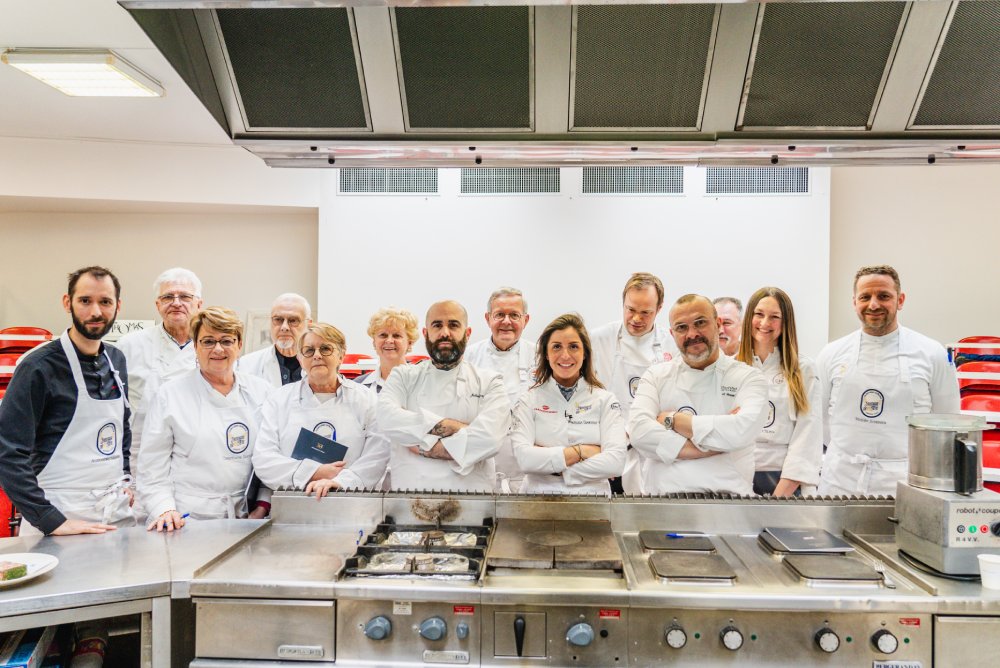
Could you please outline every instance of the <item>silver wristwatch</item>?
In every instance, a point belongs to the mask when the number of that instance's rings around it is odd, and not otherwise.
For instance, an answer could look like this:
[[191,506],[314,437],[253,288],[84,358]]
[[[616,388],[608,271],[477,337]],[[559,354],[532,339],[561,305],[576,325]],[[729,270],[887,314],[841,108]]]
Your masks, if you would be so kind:
[[663,426],[668,430],[672,430],[673,427],[674,415],[673,413],[666,415],[663,419]]

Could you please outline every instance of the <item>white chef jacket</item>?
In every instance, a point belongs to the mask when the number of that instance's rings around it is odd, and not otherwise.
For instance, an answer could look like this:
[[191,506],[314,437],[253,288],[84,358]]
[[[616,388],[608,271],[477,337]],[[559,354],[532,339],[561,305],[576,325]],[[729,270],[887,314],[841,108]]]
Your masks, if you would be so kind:
[[[452,370],[439,370],[429,361],[415,365],[402,365],[394,368],[378,396],[377,419],[379,427],[391,443],[390,463],[392,489],[475,491],[494,491],[494,458],[508,429],[511,409],[499,374],[482,371],[463,360]],[[430,449],[440,438],[427,433],[444,418],[456,419],[470,425],[447,438],[440,439],[454,461],[427,458],[410,452],[406,446],[419,445],[424,449]]]
[[[514,408],[514,416],[510,434],[515,457],[526,475],[520,491],[524,493],[551,492],[569,494],[591,493],[610,494],[608,478],[621,475],[625,465],[626,441],[624,421],[619,401],[607,390],[591,386],[583,379],[579,380],[575,391],[567,402],[554,379],[550,378],[543,385],[531,388],[521,396]],[[567,467],[563,451],[565,447],[579,444],[601,445],[601,453]]]
[[495,346],[491,338],[471,344],[467,349],[464,357],[465,361],[486,371],[494,371],[501,374],[511,407],[515,404],[522,393],[528,390],[533,378],[535,363],[535,344],[521,339],[508,350],[502,351]]
[[[633,447],[640,453],[644,491],[651,494],[685,492],[751,494],[754,469],[753,445],[768,417],[767,387],[761,372],[721,354],[717,361],[703,370],[692,369],[680,355],[668,363],[652,366],[641,378],[628,421],[628,429]],[[695,460],[680,460],[676,458],[685,442],[685,437],[666,428],[655,418],[661,411],[680,411],[692,413],[692,441],[699,449],[720,451],[724,454]],[[731,414],[739,406],[739,412]]]
[[313,431],[322,424],[334,429],[336,442],[348,447],[344,469],[334,478],[344,489],[374,489],[385,472],[389,457],[389,441],[376,429],[375,418],[377,397],[375,393],[360,385],[342,378],[333,397],[321,402],[305,379],[286,385],[272,393],[263,406],[260,433],[253,450],[252,461],[256,474],[267,487],[274,489],[281,487],[303,489],[320,466],[315,460],[294,460],[291,456],[302,427]]
[[273,387],[282,387],[281,373],[277,357],[277,350],[273,344],[265,348],[246,354],[239,358],[237,365],[237,371],[264,379]]
[[163,383],[183,375],[196,367],[195,344],[192,339],[181,348],[160,323],[155,327],[130,333],[118,340],[114,345],[126,355],[129,383],[129,401],[132,411],[132,442],[130,454],[131,465],[130,469],[134,478],[139,479],[138,454],[141,443],[141,437],[150,399]]
[[[923,413],[956,413],[960,411],[960,399],[955,368],[948,360],[946,351],[941,344],[911,329],[900,326],[894,332],[880,337],[867,335],[860,329],[827,345],[820,353],[817,363],[822,393],[821,407],[824,423],[824,439],[827,444],[819,490],[821,494],[895,494],[896,481],[904,479],[907,471],[908,438],[905,416]],[[878,415],[863,403],[863,395],[880,396],[872,391],[883,382],[888,384],[879,391],[885,402],[878,401]],[[894,391],[903,405],[894,405],[893,397],[884,396]],[[841,396],[845,387],[857,396]]]
[[[140,454],[140,466],[144,473],[136,485],[149,517],[154,518],[170,509],[202,518],[231,516],[231,509],[223,499],[230,497],[235,505],[239,502],[238,493],[244,493],[251,473],[251,456],[260,425],[261,408],[272,388],[260,378],[237,372],[234,386],[228,395],[223,396],[208,383],[197,369],[163,385],[153,399],[144,428],[144,447]],[[239,414],[249,445],[238,453],[231,452],[227,442],[228,430],[224,427],[217,433],[203,433],[204,425],[212,423],[217,414],[224,415],[228,410]],[[199,466],[188,465],[195,461],[206,463]],[[213,447],[202,447],[208,442]]]
[[822,456],[822,421],[820,408],[822,395],[815,364],[807,358],[799,356],[799,367],[809,407],[805,413],[796,414],[781,366],[781,348],[777,347],[763,362],[754,355],[753,367],[761,371],[768,386],[768,417],[755,442],[755,471],[781,471],[780,477],[797,481],[805,485],[818,485]]

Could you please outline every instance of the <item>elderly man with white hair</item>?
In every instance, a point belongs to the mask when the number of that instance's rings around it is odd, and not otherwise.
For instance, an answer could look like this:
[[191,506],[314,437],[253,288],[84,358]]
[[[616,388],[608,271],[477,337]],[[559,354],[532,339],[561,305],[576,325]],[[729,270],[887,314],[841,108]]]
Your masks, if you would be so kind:
[[175,267],[165,271],[154,281],[155,305],[162,322],[153,328],[130,333],[118,340],[115,345],[126,357],[128,368],[128,397],[132,411],[131,474],[138,477],[137,465],[143,427],[149,403],[153,395],[162,384],[195,368],[195,354],[189,331],[190,320],[202,305],[202,283],[193,272],[185,268]]
[[297,342],[311,323],[311,309],[308,301],[300,295],[293,293],[284,293],[275,299],[271,308],[271,338],[274,345],[245,355],[239,361],[238,371],[263,378],[274,387],[279,387],[301,380],[302,376],[301,366],[297,354]]

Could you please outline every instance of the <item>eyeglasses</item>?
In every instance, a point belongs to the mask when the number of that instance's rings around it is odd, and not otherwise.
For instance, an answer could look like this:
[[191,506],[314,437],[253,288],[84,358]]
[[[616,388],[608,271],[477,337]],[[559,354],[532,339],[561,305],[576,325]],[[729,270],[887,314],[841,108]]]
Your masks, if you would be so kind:
[[499,312],[499,311],[491,314],[492,319],[497,322],[501,322],[505,319],[508,319],[512,322],[518,322],[522,320],[523,314],[516,312]]
[[168,305],[178,300],[184,304],[191,304],[196,298],[196,296],[188,293],[168,293],[158,296],[157,301],[163,305]]
[[217,345],[221,345],[225,349],[229,349],[238,343],[238,340],[234,338],[225,338],[221,339],[206,338],[198,340],[199,346],[205,349],[214,349]]
[[303,357],[308,359],[313,357],[317,351],[324,357],[328,357],[337,352],[337,348],[331,345],[322,345],[319,347],[304,347],[300,350]]
[[287,322],[288,326],[292,328],[296,327],[302,323],[301,319],[297,317],[289,317],[273,316],[272,321],[273,325],[280,327],[283,323]]

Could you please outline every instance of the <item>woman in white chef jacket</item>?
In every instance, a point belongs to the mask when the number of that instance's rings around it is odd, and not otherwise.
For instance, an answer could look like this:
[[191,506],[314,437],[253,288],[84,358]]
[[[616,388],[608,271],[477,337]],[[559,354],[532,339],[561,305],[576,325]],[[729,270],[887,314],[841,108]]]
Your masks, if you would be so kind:
[[379,309],[370,319],[367,333],[371,338],[380,364],[376,369],[356,379],[356,382],[370,388],[376,394],[380,392],[392,369],[407,362],[406,357],[419,337],[418,320],[410,311],[393,307]]
[[610,494],[609,478],[621,475],[625,465],[626,451],[626,433],[620,403],[597,379],[593,369],[591,342],[582,319],[577,314],[566,314],[557,318],[546,327],[538,341],[536,383],[520,397],[514,408],[514,418],[510,434],[514,455],[525,476],[521,493]]
[[261,407],[271,389],[267,382],[247,374],[237,374],[235,368],[243,341],[243,323],[234,311],[221,307],[210,307],[196,313],[190,322],[191,335],[196,347],[197,368],[161,386],[153,398],[143,430],[143,447],[139,454],[142,473],[137,485],[149,516],[149,529],[170,531],[184,526],[186,513],[194,519],[247,517],[245,492],[251,472],[251,456],[259,430]]
[[[309,489],[319,488],[323,492],[337,488],[371,489],[376,487],[385,472],[389,457],[389,442],[375,428],[376,393],[340,377],[338,370],[346,350],[345,336],[336,328],[324,322],[308,326],[298,342],[299,359],[304,373],[302,380],[286,385],[272,395],[265,404],[261,431],[252,456],[255,472],[264,485],[272,489],[280,487],[302,489],[319,482]],[[322,464],[309,459],[299,460],[292,457],[296,442],[303,429],[334,440],[348,448],[344,461]]]
[[819,481],[822,447],[821,391],[816,368],[812,361],[799,355],[794,314],[791,300],[785,292],[775,287],[763,287],[751,296],[746,308],[737,360],[759,369],[767,380],[769,396],[768,418],[755,444],[755,472],[753,488],[755,493],[791,496],[801,489],[801,494],[813,494]]

